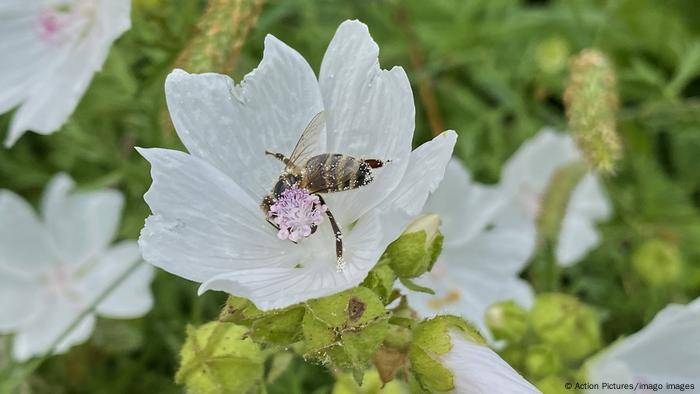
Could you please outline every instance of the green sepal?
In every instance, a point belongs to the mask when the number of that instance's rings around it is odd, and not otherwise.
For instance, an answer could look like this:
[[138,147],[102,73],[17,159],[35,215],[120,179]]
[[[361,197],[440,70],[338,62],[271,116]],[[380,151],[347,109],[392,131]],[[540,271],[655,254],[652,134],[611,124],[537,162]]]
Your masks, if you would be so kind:
[[250,301],[242,297],[229,296],[226,305],[220,313],[219,320],[225,322],[231,322],[249,327],[250,331],[249,334],[256,342],[277,345],[289,345],[302,339],[301,323],[305,310],[304,306],[300,304],[295,305],[282,309],[273,310],[265,312],[260,310]]
[[223,322],[228,322],[245,325],[252,323],[252,321],[262,316],[264,312],[260,310],[249,300],[245,298],[230,295],[228,298],[225,306],[220,313],[219,320]]
[[452,347],[451,339],[449,335],[450,330],[457,330],[476,343],[485,345],[485,341],[475,328],[459,317],[448,315],[444,315],[420,322],[413,332],[413,339],[409,351],[409,356],[412,371],[422,388],[430,392],[450,391],[454,389],[454,377],[451,371],[442,365],[439,356],[443,355],[450,351]]
[[352,370],[355,377],[359,380],[367,368],[372,357],[384,339],[388,328],[388,316],[380,299],[375,293],[365,287],[359,287],[328,297],[308,301],[302,323],[305,347],[304,358],[315,360],[325,364],[330,363],[339,368]]
[[418,292],[427,293],[425,294],[435,295],[435,291],[427,287],[421,286],[417,284],[411,280],[407,278],[399,278],[400,282],[407,288],[410,290]]
[[396,276],[389,265],[389,258],[382,258],[379,262],[368,274],[361,286],[368,288],[375,292],[385,305],[391,302],[391,297]]
[[234,324],[215,321],[196,328],[192,326],[187,326],[187,339],[181,350],[181,365],[175,376],[176,383],[185,385],[189,393],[217,394],[240,393],[247,392],[262,382],[264,357],[258,345],[246,336],[247,328]]
[[289,345],[299,341],[303,338],[302,331],[302,321],[305,311],[304,307],[301,305],[267,313],[253,322],[251,326],[250,333],[251,337],[257,342],[279,345]]

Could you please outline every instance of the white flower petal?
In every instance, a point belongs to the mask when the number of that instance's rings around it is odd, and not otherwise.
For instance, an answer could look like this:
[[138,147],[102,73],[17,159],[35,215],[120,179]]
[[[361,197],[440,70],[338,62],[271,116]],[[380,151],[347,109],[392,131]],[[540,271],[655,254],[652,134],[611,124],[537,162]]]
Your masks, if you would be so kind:
[[397,184],[406,168],[415,124],[415,111],[410,83],[402,67],[395,67],[388,71],[380,69],[378,59],[378,46],[371,38],[366,25],[357,21],[345,21],[339,27],[324,56],[319,77],[328,126],[328,151],[366,158],[392,160],[384,168],[376,171],[375,181],[361,189],[333,195],[329,201],[344,208],[339,217],[341,224],[351,223],[386,197]]
[[111,42],[115,40],[119,37],[131,27],[131,0],[98,0],[99,5],[97,9],[97,14],[102,38]]
[[[153,278],[154,271],[151,265],[143,263],[125,279],[97,306],[96,310],[99,315],[112,318],[133,318],[142,316],[150,310],[153,304],[153,300],[150,290],[150,283]],[[141,258],[137,242],[133,241],[124,241],[112,247],[102,255],[82,280],[83,284],[93,297],[97,297],[117,280],[130,266]]]
[[87,89],[94,73],[100,69],[106,57],[108,48],[98,52],[92,45],[85,43],[77,51],[70,53],[66,60],[55,68],[55,72],[46,75],[32,87],[23,103],[12,119],[5,143],[6,147],[11,147],[25,132],[30,130],[40,134],[50,134],[58,130],[66,121],[73,112]]
[[[571,136],[557,132],[551,129],[543,129],[535,137],[528,141],[509,159],[504,168],[501,186],[511,197],[511,205],[498,221],[502,224],[524,226],[529,222],[534,230],[541,208],[542,197],[556,171],[564,165],[583,159]],[[559,237],[556,255],[559,265],[569,266],[581,259],[588,251],[599,243],[600,238],[595,228],[595,222],[609,218],[611,211],[610,205],[604,193],[596,173],[588,173],[574,189],[569,202]]]
[[6,54],[0,64],[0,113],[4,113],[21,103],[27,94],[42,76],[51,71],[51,67],[47,66],[51,61],[59,56],[58,53],[64,48],[48,45],[37,39],[36,28],[36,21],[42,5],[37,2],[23,2],[11,6],[3,2],[0,6],[0,53]]
[[457,246],[444,248],[442,256],[454,266],[464,265],[475,271],[493,275],[510,276],[516,275],[523,269],[534,249],[534,241],[524,228],[511,228],[499,226],[480,233],[467,242]]
[[413,151],[410,156],[410,161],[403,178],[398,185],[377,208],[383,214],[384,237],[387,244],[397,238],[414,217],[420,213],[430,193],[436,190],[443,177],[457,138],[457,134],[451,130],[442,133]]
[[435,290],[435,295],[413,292],[407,292],[409,304],[416,308],[421,316],[428,317],[441,313],[458,315],[474,323],[484,335],[491,339],[484,320],[486,308],[499,301],[512,300],[524,307],[530,307],[533,300],[533,291],[528,283],[519,279],[518,274],[525,264],[533,248],[532,238],[522,234],[516,229],[498,227],[482,232],[469,241],[457,246],[446,246],[431,272],[424,274],[415,281],[419,284]]
[[440,214],[443,219],[442,231],[445,236],[442,253],[432,270],[415,280],[419,284],[435,290],[435,295],[413,292],[406,293],[410,304],[425,318],[441,313],[458,315],[474,323],[485,336],[490,339],[484,320],[485,310],[495,302],[511,299],[527,308],[532,304],[533,292],[528,283],[518,278],[518,274],[527,262],[534,248],[534,231],[530,220],[512,221],[505,225],[499,222],[501,216],[509,216],[505,198],[499,189],[482,186],[471,181],[469,174],[456,160],[452,160],[439,187],[430,197],[423,210]]
[[91,192],[72,192],[75,183],[66,174],[58,174],[48,183],[42,203],[42,208],[47,227],[54,243],[55,250],[65,264],[81,265],[105,250],[114,237],[119,225],[124,199],[122,194],[115,190],[102,190]]
[[698,350],[700,338],[700,297],[687,305],[670,305],[657,314],[650,324],[638,332],[613,344],[607,349],[587,361],[587,370],[591,382],[601,382],[611,378],[616,382],[686,383],[694,384],[696,388],[700,386],[700,354]]
[[[54,301],[44,309],[42,314],[30,324],[25,325],[16,333],[13,343],[13,357],[18,361],[24,361],[32,357],[43,355],[50,350],[51,345],[69,328],[82,311],[75,305],[71,304],[64,300]],[[87,315],[56,347],[53,354],[59,354],[67,352],[71,347],[85,342],[90,336],[94,328],[95,320],[94,315]],[[46,298],[45,302],[50,301]]]
[[[13,118],[5,142],[6,147],[12,146],[28,129],[44,135],[58,130],[75,109],[86,90],[95,72],[100,70],[106,58],[113,41],[130,27],[130,0],[102,0],[95,3],[95,15],[86,10],[92,5],[78,3],[72,6],[78,8],[83,7],[88,15],[81,18],[88,18],[79,22],[87,31],[76,32],[74,42],[64,51],[62,56],[58,56],[47,63],[52,72],[41,73],[32,88],[28,91],[23,103]],[[37,63],[41,58],[30,61]]]
[[197,157],[178,151],[159,149],[139,149],[140,153],[152,164],[153,184],[144,197],[154,214],[147,220],[138,243],[145,260],[167,271],[191,280],[203,282],[214,276],[244,269],[277,266],[293,259],[292,242],[277,240],[275,229],[267,222],[258,204],[233,181],[220,171]]
[[22,198],[7,190],[0,190],[0,266],[4,270],[12,272],[17,276],[28,279],[37,277],[57,261],[52,253],[48,234],[40,223],[33,210]]
[[247,298],[253,301],[257,307],[263,310],[281,308],[310,299],[331,295],[358,285],[376,263],[386,245],[381,243],[382,224],[376,215],[369,214],[364,216],[344,239],[346,265],[344,270],[338,272],[336,265],[333,239],[328,231],[324,234],[317,234],[313,237],[302,241],[301,245],[311,242],[320,242],[327,246],[323,252],[319,253],[322,247],[314,247],[306,245],[306,253],[299,257],[299,267],[271,268],[263,267],[246,270],[238,270],[217,276],[203,283],[199,290],[200,294],[208,290],[219,290]]
[[[289,157],[301,134],[314,116],[323,110],[320,91],[314,73],[303,57],[273,36],[268,35],[265,40],[265,49],[263,59],[257,69],[248,74],[238,87],[229,77],[217,74],[189,74],[181,70],[175,70],[168,76],[165,87],[168,107],[179,136],[191,154],[209,162],[239,184],[258,203],[269,193],[283,168],[282,163],[273,157],[265,155],[266,150],[283,154]],[[321,134],[320,150],[325,150],[325,134]]]
[[35,296],[39,290],[33,281],[29,280],[0,268],[0,300],[2,300],[0,307],[0,333],[5,333],[15,330],[33,319],[38,311],[40,306],[39,299]]
[[462,243],[472,238],[486,226],[493,218],[506,200],[499,189],[472,183],[470,173],[456,159],[452,159],[448,165],[443,179],[438,188],[430,196],[422,212],[439,214],[442,220],[441,230],[445,238],[445,247]]
[[455,388],[453,392],[457,394],[511,393],[525,394],[530,393],[542,393],[528,382],[492,350],[486,346],[475,343],[465,337],[462,333],[452,330],[450,336],[452,343],[451,351],[441,357],[443,365],[453,372]]
[[598,176],[593,173],[588,173],[581,181],[574,190],[567,210],[575,212],[578,214],[593,220],[606,220],[610,218],[612,211],[609,201],[605,193]]
[[448,271],[449,278],[429,273],[423,275],[414,281],[420,285],[435,290],[435,295],[411,291],[404,289],[403,294],[406,294],[410,306],[415,309],[419,316],[426,318],[447,314],[460,316],[474,325],[489,342],[494,341],[485,322],[485,314],[488,307],[497,302],[511,300],[526,308],[531,307],[534,299],[534,293],[528,282],[515,278],[489,276],[476,272],[469,274],[465,268],[461,274],[453,274],[456,270]]
[[577,215],[570,211],[565,217],[561,225],[561,229],[555,252],[556,259],[561,266],[569,266],[575,263],[584,257],[586,253],[600,242],[600,236],[595,228],[594,223],[587,218]]
[[544,192],[550,181],[551,177],[560,166],[582,158],[571,137],[563,133],[559,133],[552,129],[545,128],[534,137],[524,143],[505,164],[502,175],[502,185],[509,193],[520,193],[524,190],[537,194]]

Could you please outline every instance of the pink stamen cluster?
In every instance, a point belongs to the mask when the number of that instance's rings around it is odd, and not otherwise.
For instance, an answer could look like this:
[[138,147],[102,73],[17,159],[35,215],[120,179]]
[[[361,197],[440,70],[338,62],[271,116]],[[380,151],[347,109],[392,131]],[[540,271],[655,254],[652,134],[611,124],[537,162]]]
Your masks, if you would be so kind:
[[292,188],[284,191],[280,197],[270,208],[268,215],[279,228],[277,235],[279,239],[285,240],[287,239],[296,242],[312,234],[312,229],[320,224],[327,209],[326,205],[321,203],[319,196],[310,194],[305,190],[297,188]]

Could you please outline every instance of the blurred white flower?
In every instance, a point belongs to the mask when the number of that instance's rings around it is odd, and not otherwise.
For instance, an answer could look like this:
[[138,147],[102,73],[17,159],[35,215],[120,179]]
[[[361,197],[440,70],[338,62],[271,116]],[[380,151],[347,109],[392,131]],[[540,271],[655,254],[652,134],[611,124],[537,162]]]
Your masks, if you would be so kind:
[[[525,143],[506,163],[502,174],[501,185],[502,189],[509,197],[507,211],[502,217],[501,223],[506,226],[519,226],[524,229],[523,234],[535,239],[536,235],[536,223],[539,213],[542,198],[555,172],[564,165],[583,159],[572,138],[567,134],[559,133],[551,129],[543,129],[533,138]],[[611,214],[611,209],[596,173],[591,172],[585,175],[573,192],[563,219],[555,253],[555,257],[560,265],[567,266],[574,264],[599,243],[600,237],[595,227],[596,222],[608,219]]]
[[[700,386],[700,297],[687,305],[671,304],[658,313],[648,325],[638,332],[620,340],[587,361],[586,366],[588,381],[592,383],[611,382],[621,384],[628,383],[693,384],[696,391]],[[601,389],[592,392],[608,392]]]
[[[122,195],[118,191],[110,190],[71,194],[74,184],[68,176],[61,174],[54,177],[47,187],[42,202],[42,218],[38,217],[24,200],[8,190],[0,190],[0,317],[0,332],[15,332],[12,353],[14,358],[21,360],[47,352],[51,344],[118,278],[134,263],[140,259],[137,243],[133,241],[123,241],[110,246],[119,224],[123,201]],[[132,318],[141,316],[150,310],[153,302],[149,287],[153,274],[153,267],[142,263],[129,277],[98,305],[95,312],[102,316],[116,318]],[[66,352],[70,347],[88,340],[95,323],[95,313],[87,316],[57,347],[56,353]]]
[[542,393],[527,381],[495,352],[487,346],[475,342],[457,330],[451,330],[449,334],[452,344],[450,351],[441,357],[442,365],[450,370],[454,377],[454,393],[459,394],[508,393],[526,394],[531,393]]
[[5,142],[5,146],[11,146],[28,130],[43,134],[49,134],[59,129],[72,113],[86,90],[94,73],[102,67],[112,43],[130,27],[130,0],[3,0],[0,4],[0,49],[3,59],[0,63],[0,114],[19,106],[12,120]]
[[523,225],[505,226],[495,224],[495,220],[506,205],[506,197],[496,188],[477,184],[471,180],[471,176],[457,160],[451,160],[448,166],[443,180],[438,188],[429,198],[423,212],[438,214],[442,220],[441,230],[444,236],[442,253],[431,271],[416,279],[415,283],[435,290],[435,295],[410,291],[406,293],[409,303],[422,317],[430,317],[440,314],[451,314],[461,316],[476,325],[480,332],[488,337],[488,331],[484,321],[486,309],[493,303],[506,300],[512,300],[529,309],[533,301],[533,291],[527,282],[518,278],[534,247],[534,239],[523,233]]
[[[313,298],[325,296],[356,286],[363,280],[387,246],[420,211],[429,193],[437,187],[453,149],[456,133],[449,131],[411,152],[415,112],[410,85],[403,68],[395,67],[388,71],[379,69],[377,46],[363,23],[348,20],[339,27],[324,56],[318,80],[303,57],[273,36],[266,36],[263,60],[237,87],[228,76],[215,74],[190,74],[177,69],[167,77],[165,89],[169,110],[178,134],[189,153],[160,149],[140,149],[141,153],[151,162],[153,183],[145,198],[153,213],[147,220],[139,241],[145,260],[172,273],[203,284],[199,291],[220,290],[250,299],[261,309],[279,308]],[[328,209],[333,213],[343,233],[345,270],[337,271],[334,234],[324,213],[317,232],[304,239],[306,232],[300,226],[302,238],[298,244],[278,238],[278,231],[268,223],[260,205],[283,171],[282,162],[264,154],[266,150],[289,155],[309,121],[323,110],[327,123],[314,146],[314,153],[341,153],[368,159],[391,160],[375,171],[372,183],[357,189],[323,195]],[[308,211],[313,212],[315,205],[309,202]]]

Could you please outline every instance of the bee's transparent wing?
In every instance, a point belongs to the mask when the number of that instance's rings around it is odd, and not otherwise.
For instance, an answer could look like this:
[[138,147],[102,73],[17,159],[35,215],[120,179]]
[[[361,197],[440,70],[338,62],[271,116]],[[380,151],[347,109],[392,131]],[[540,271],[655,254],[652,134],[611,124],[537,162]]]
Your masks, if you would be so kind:
[[325,120],[324,113],[322,110],[312,118],[308,125],[302,133],[293,151],[290,156],[290,162],[294,165],[301,167],[306,160],[313,156],[321,153],[321,133],[325,126]]

